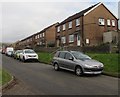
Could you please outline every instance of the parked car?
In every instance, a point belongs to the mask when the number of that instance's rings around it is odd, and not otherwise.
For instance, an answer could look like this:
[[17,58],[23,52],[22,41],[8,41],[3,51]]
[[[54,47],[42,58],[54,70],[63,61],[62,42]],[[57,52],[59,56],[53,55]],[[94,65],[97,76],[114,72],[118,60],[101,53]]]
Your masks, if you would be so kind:
[[77,76],[78,75],[79,76],[83,74],[101,74],[104,66],[103,63],[97,61],[90,58],[89,56],[82,53],[78,51],[58,51],[55,55],[52,61],[52,63],[54,67],[54,68],[56,71],[60,69],[64,69],[75,72]]
[[38,56],[35,52],[34,50],[30,49],[26,49],[22,50],[22,53],[20,53],[20,60],[24,62],[27,60],[38,60]]
[[14,57],[15,59],[19,59],[20,57],[20,53],[22,53],[22,50],[17,50],[16,52],[15,50]]

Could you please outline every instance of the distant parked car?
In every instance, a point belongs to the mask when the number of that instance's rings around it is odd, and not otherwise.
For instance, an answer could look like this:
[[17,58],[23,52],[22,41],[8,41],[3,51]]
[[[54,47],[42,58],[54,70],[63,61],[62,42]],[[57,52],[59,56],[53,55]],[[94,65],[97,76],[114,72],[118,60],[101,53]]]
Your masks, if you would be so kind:
[[24,62],[27,60],[38,60],[38,56],[35,52],[34,50],[30,49],[26,49],[22,50],[22,53],[20,53],[20,60]]
[[20,53],[22,53],[22,50],[17,50],[16,52],[15,50],[14,57],[15,59],[19,59],[20,57]]
[[79,76],[83,74],[101,74],[103,69],[103,63],[97,61],[92,59],[88,56],[78,51],[58,51],[55,55],[52,61],[52,63],[54,67],[54,68],[56,71],[60,69],[64,69],[75,72],[77,76],[78,75]]

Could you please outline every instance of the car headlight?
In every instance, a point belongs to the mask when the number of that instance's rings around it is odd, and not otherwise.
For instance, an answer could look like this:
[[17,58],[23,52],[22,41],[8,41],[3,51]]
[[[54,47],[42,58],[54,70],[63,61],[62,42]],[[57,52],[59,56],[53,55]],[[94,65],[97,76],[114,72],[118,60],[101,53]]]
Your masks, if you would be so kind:
[[100,66],[103,67],[105,66],[101,63]]
[[94,67],[93,66],[86,64],[85,63],[85,67],[90,68]]

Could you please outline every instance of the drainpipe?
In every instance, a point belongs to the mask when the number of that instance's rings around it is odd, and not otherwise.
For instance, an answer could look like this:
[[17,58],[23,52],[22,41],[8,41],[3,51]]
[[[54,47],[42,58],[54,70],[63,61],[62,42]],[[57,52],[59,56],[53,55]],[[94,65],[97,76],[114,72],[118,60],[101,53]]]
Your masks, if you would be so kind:
[[81,32],[82,36],[82,47],[84,47],[84,15],[82,15],[82,28]]

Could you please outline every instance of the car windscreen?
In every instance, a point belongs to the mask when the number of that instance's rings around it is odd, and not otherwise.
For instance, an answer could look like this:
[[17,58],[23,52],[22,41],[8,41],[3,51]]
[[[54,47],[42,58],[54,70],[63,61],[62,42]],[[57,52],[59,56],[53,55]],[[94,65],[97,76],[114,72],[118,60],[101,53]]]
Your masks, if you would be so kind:
[[84,54],[80,52],[72,51],[74,52],[71,52],[76,59],[83,60],[90,60],[91,58],[87,55]]
[[16,51],[16,53],[22,53],[22,50],[18,50],[20,51]]
[[25,53],[36,53],[32,50],[25,50]]

